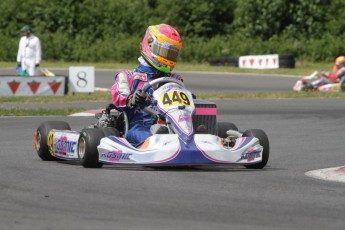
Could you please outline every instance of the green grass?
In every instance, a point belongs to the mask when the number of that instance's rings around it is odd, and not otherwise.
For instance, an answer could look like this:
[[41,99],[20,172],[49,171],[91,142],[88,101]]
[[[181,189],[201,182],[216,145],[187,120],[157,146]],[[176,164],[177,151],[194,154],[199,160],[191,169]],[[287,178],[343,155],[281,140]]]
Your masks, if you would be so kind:
[[[202,93],[197,95],[197,99],[273,99],[292,98],[296,99],[303,98],[345,98],[345,94],[341,92],[327,92],[329,93],[321,92],[229,92],[225,93]],[[110,91],[96,91],[90,94],[84,93],[76,93],[75,95],[69,94],[62,96],[37,96],[33,97],[11,96],[4,96],[0,97],[0,104],[4,104],[8,103],[15,104],[32,104],[55,103],[78,102],[88,102],[97,101],[101,103],[109,103],[111,100]]]
[[62,96],[32,96],[28,97],[18,96],[4,96],[0,97],[0,103],[20,103],[24,104],[33,103],[58,103],[75,102],[96,101],[111,101],[111,96],[110,91],[94,91],[96,92],[90,94],[88,93],[75,93],[74,96],[71,92],[66,95]]
[[[65,96],[53,97],[14,97],[16,96],[8,97],[0,97],[0,104],[12,103],[15,105],[10,108],[6,109],[0,107],[0,116],[31,116],[68,115],[87,110],[84,108],[72,108],[68,107],[61,109],[46,108],[44,109],[22,109],[18,108],[20,104],[30,104],[57,103],[76,102],[95,101],[99,101],[101,105],[105,105],[110,102],[109,92],[97,91],[91,95],[79,93],[74,95],[70,94]],[[232,92],[230,93],[204,93],[196,95],[198,99],[212,100],[219,99],[282,99],[287,98],[291,99],[312,98],[345,98],[345,94],[340,92],[325,93],[321,92]]]
[[83,111],[87,110],[86,109],[80,108],[74,108],[54,109],[49,109],[51,108],[45,109],[23,109],[15,108],[12,108],[8,109],[0,109],[0,116],[52,116],[50,115],[59,116],[64,116]]
[[[328,63],[324,62],[320,63],[315,63],[304,61],[296,61],[296,68],[287,68],[264,70],[266,69],[259,70],[255,69],[242,69],[237,67],[223,66],[211,66],[207,63],[185,63],[181,62],[177,64],[174,71],[176,72],[181,71],[197,71],[220,72],[245,73],[271,74],[294,75],[307,75],[311,74],[315,70],[325,70],[329,71],[333,68],[333,63]],[[67,68],[70,66],[93,66],[97,69],[132,69],[137,66],[137,62],[129,63],[97,63],[59,62],[43,61],[41,64],[41,68]],[[14,68],[16,63],[8,62],[0,62],[0,68]]]
[[[0,108],[0,116],[40,116],[59,115],[63,116],[87,110],[84,108],[71,108],[67,107],[62,109],[54,109],[50,108],[42,109],[22,109],[16,106],[16,104],[34,104],[55,103],[76,102],[95,101],[99,101],[100,105],[109,103],[110,99],[109,92],[97,91],[92,94],[84,94],[80,93],[75,95],[69,94],[64,96],[54,97],[55,96],[47,97],[0,97],[0,103],[3,104],[9,103],[14,106],[8,109]],[[196,95],[198,99],[212,100],[219,99],[234,99],[232,100],[241,99],[279,99],[288,98],[292,99],[311,98],[345,98],[345,94],[340,92],[329,93],[317,92],[232,92],[228,93],[204,93]]]

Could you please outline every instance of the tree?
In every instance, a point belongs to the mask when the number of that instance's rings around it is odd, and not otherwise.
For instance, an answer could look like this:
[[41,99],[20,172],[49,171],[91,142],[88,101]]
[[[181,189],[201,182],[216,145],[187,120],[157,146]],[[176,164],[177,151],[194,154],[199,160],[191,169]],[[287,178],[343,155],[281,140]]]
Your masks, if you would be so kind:
[[325,20],[328,8],[330,4],[331,0],[311,0],[307,1],[301,0],[291,0],[293,1],[277,0],[273,1],[269,0],[249,0],[245,1],[239,1],[236,11],[235,29],[243,33],[250,38],[259,37],[265,40],[268,40],[272,37],[278,35],[283,35],[289,38],[302,38],[307,39],[313,37],[320,37],[325,29]]

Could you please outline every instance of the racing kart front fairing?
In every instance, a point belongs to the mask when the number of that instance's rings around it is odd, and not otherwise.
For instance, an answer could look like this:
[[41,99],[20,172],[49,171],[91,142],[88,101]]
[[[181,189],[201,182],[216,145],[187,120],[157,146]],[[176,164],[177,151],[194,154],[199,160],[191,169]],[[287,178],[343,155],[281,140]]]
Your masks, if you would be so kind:
[[181,165],[198,165],[221,164],[242,164],[242,165],[260,162],[263,148],[259,143],[257,138],[253,137],[244,137],[237,140],[235,146],[231,148],[225,148],[222,139],[214,135],[208,134],[195,134],[193,139],[188,142],[184,142],[179,138],[177,134],[155,134],[147,139],[141,147],[135,148],[123,138],[111,136],[102,139],[98,147],[99,153],[99,161],[108,164],[118,164],[125,163],[145,165],[170,165],[174,166]]

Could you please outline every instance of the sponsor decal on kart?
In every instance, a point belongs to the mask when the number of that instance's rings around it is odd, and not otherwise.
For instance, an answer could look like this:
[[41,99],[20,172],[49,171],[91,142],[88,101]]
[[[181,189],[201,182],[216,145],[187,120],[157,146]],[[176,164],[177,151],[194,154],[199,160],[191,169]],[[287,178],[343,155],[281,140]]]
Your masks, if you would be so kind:
[[253,149],[252,149],[248,151],[244,153],[243,153],[240,160],[247,160],[248,162],[253,161],[257,158],[260,158],[261,156],[261,152]]
[[103,152],[101,154],[101,158],[105,158],[109,160],[110,161],[114,162],[122,160],[130,160],[131,153],[123,153],[122,150],[111,150],[113,151]]
[[55,149],[55,154],[64,156],[69,155],[74,155],[74,153],[76,150],[76,146],[77,142],[75,141],[69,141],[67,137],[68,136],[61,136],[60,138],[54,139],[53,145],[54,151]]
[[51,130],[48,135],[48,139],[47,142],[50,154],[53,156],[65,159],[76,159],[78,158],[77,153],[77,141],[79,137],[79,133],[75,131],[71,131],[67,130],[61,131],[55,130]]
[[190,117],[184,114],[180,114],[182,115],[179,115],[178,120],[179,123],[184,121],[189,122],[190,122],[191,118],[190,120]]
[[175,158],[179,153],[181,148],[180,147],[177,135],[156,135],[149,137],[148,144],[147,148],[143,149],[138,149],[132,146],[128,141],[123,138],[112,136],[107,137],[102,139],[98,147],[99,155],[99,161],[101,162],[113,164],[122,163],[150,164],[154,164],[168,162]]

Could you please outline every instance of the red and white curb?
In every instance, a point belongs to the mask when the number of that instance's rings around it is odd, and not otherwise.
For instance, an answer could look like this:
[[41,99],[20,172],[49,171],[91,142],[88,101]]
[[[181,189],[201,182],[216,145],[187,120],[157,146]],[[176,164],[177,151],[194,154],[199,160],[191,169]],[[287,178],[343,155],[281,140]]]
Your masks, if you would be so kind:
[[325,180],[330,181],[341,182],[345,183],[345,166],[341,166],[339,167],[328,168],[322,169],[309,171],[305,173],[306,176],[313,177],[313,178]]

